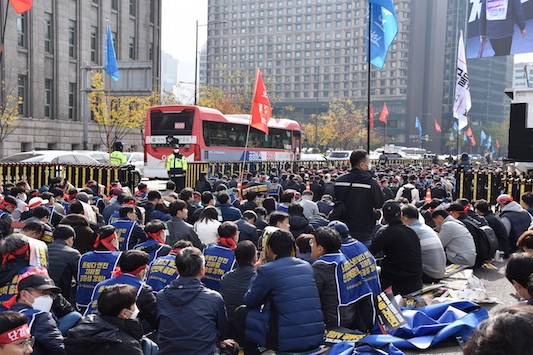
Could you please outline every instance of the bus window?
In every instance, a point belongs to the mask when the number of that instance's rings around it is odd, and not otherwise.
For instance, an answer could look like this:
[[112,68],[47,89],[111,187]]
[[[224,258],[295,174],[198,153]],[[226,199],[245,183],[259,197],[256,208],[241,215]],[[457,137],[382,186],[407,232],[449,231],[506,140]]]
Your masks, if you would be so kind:
[[179,112],[164,112],[157,110],[153,110],[150,115],[151,133],[152,136],[161,135],[192,135],[192,130],[194,114],[194,110],[186,110]]

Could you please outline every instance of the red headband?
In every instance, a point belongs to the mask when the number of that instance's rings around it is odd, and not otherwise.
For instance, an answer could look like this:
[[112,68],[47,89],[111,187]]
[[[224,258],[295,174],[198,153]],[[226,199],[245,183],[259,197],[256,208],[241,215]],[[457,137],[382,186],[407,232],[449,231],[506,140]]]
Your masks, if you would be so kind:
[[141,271],[147,268],[147,264],[143,264],[136,269],[130,272],[123,272],[120,267],[116,267],[113,271],[111,276],[115,277],[119,276],[125,273],[130,274],[134,276],[138,275]]
[[108,250],[113,251],[117,251],[117,249],[111,244],[111,240],[112,240],[117,237],[116,233],[114,233],[102,239],[100,235],[98,235],[94,245],[93,246],[94,248],[98,248],[100,245],[104,245]]
[[2,209],[6,207],[7,206],[12,206],[10,207],[16,208],[17,206],[17,204],[14,204],[4,200],[3,199],[1,207]]
[[151,232],[146,233],[147,235],[148,236],[155,240],[161,244],[165,244],[165,241],[159,236],[160,232],[160,231],[155,233]]
[[169,254],[174,254],[174,253],[176,254],[180,252],[183,248],[175,248],[171,250]]
[[135,200],[129,200],[131,201],[123,202],[123,203],[128,205],[135,206],[136,204]]
[[234,250],[236,247],[236,243],[233,237],[225,238],[219,237],[219,241],[222,246],[225,247],[229,248],[230,250]]
[[29,327],[26,323],[16,328],[5,332],[0,334],[0,345],[4,345],[13,343],[22,339],[27,338],[31,336]]
[[5,254],[2,259],[2,265],[4,265],[11,260],[17,259],[15,258],[18,256],[24,254],[29,250],[29,243],[26,243],[18,249],[10,253]]

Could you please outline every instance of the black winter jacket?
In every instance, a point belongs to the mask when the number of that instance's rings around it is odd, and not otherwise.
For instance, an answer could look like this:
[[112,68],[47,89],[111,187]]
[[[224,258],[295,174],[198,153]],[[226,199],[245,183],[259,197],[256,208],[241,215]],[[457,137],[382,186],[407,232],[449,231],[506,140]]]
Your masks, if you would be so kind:
[[352,236],[357,237],[361,233],[370,235],[375,225],[375,220],[373,212],[374,208],[381,208],[383,204],[383,194],[373,175],[370,171],[365,171],[353,169],[349,172],[338,177],[335,183],[335,200],[343,202],[345,209],[345,215],[342,221],[346,223]]
[[68,337],[65,342],[67,354],[72,355],[91,355],[95,354],[102,355],[142,355],[143,353],[140,342],[142,335],[142,329],[139,321],[135,320],[123,320],[116,317],[93,315],[89,315],[81,320],[76,326],[69,330]]
[[228,318],[229,321],[234,320],[234,313],[236,308],[243,304],[243,299],[244,295],[248,289],[251,279],[255,273],[254,269],[252,265],[238,265],[237,268],[224,275],[223,275],[220,288],[220,292],[225,301]]
[[78,214],[67,214],[59,223],[69,225],[74,228],[76,234],[76,238],[73,247],[78,250],[82,254],[94,250],[93,246],[96,238],[96,234],[92,228],[89,221],[85,216]]
[[76,280],[78,266],[78,262],[81,256],[79,251],[66,245],[65,240],[56,240],[48,246],[49,265],[48,268],[49,274],[54,282],[62,291],[63,296],[72,303],[75,303],[75,291],[77,289],[72,287],[72,280]]

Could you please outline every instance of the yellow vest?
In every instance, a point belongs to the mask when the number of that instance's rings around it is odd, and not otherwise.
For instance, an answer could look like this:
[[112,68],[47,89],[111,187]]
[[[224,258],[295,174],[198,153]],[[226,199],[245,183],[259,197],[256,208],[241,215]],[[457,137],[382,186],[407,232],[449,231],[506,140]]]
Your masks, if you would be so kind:
[[[177,171],[182,170],[184,173],[187,169],[187,162],[185,156],[182,156],[181,159],[176,159],[174,152],[167,157],[166,164],[166,168],[169,172],[171,169]],[[179,174],[181,172],[175,172]]]
[[118,151],[113,151],[110,155],[109,160],[111,165],[121,165],[126,164],[127,160],[125,155],[122,152]]

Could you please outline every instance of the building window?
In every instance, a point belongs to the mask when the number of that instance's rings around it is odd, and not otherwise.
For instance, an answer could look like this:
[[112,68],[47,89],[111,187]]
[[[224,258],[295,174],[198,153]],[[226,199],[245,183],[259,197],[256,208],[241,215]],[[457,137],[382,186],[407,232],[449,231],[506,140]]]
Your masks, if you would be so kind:
[[136,59],[135,54],[136,50],[135,45],[135,39],[134,37],[130,37],[129,40],[129,59],[134,60]]
[[52,14],[48,13],[45,13],[44,22],[44,40],[45,52],[52,54],[53,54],[53,29]]
[[150,0],[150,13],[149,15],[150,23],[154,23],[155,19],[155,2],[154,0]]
[[45,79],[45,87],[44,108],[44,116],[47,118],[53,118],[53,80],[51,79]]
[[25,38],[26,30],[26,18],[25,13],[23,13],[17,15],[17,42],[18,46],[22,47],[26,47],[26,42]]
[[129,3],[129,12],[130,16],[136,16],[136,0],[130,0]]
[[118,50],[118,39],[117,34],[116,32],[112,32],[113,44],[115,52],[116,58],[118,60],[120,60],[120,52]]
[[76,83],[69,83],[69,91],[68,104],[69,102],[68,111],[68,115],[69,119],[74,120],[75,120],[76,116],[76,112],[77,92],[77,87]]
[[18,100],[19,98],[18,108],[19,114],[23,116],[27,116],[27,101],[26,103],[27,95],[27,76],[25,75],[19,75],[18,78]]
[[91,50],[90,55],[92,63],[93,62],[97,62],[98,54],[98,31],[97,27],[93,26],[91,26],[91,37],[90,46]]
[[70,20],[69,21],[68,37],[69,57],[72,58],[76,58],[76,21]]
[[113,10],[117,10],[118,12],[118,0],[111,0],[111,9]]

